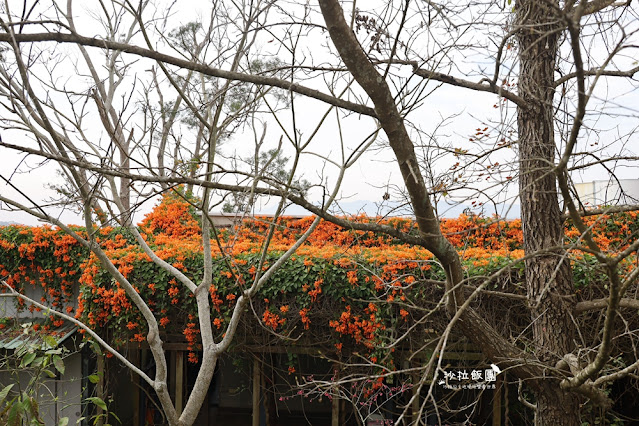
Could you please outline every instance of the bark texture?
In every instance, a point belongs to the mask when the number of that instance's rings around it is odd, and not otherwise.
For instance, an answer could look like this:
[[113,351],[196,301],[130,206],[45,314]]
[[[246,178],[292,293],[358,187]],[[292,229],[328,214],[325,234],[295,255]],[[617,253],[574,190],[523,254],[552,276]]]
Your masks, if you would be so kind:
[[[553,107],[555,60],[558,50],[558,40],[562,30],[559,3],[554,1],[518,0],[516,9],[520,62],[519,93],[527,105],[518,108],[519,154],[521,210],[525,252],[527,256],[535,255],[526,261],[526,283],[531,312],[534,351],[542,363],[552,366],[565,355],[574,351],[575,327],[571,318],[575,307],[571,268],[565,252],[561,249],[563,234],[563,221],[559,205],[555,177],[553,170],[556,154]],[[579,425],[579,402],[574,394],[559,390],[559,381],[545,378],[536,389],[537,403],[537,418],[540,425]]]

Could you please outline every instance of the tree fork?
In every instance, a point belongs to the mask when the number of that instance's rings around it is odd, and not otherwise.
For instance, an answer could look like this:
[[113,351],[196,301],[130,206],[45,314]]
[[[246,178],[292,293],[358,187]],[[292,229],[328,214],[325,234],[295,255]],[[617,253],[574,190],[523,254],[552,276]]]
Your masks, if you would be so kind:
[[389,87],[383,77],[377,71],[362,49],[354,34],[344,19],[344,13],[337,0],[320,0],[319,4],[331,38],[346,66],[360,86],[365,90],[375,106],[376,115],[389,140],[389,145],[393,150],[411,201],[416,219],[422,238],[421,245],[433,253],[442,264],[447,276],[446,285],[448,296],[447,307],[453,322],[458,322],[463,333],[493,362],[499,362],[521,378],[528,379],[541,376],[544,370],[525,353],[500,334],[470,306],[463,294],[463,272],[461,262],[455,248],[443,235],[431,201],[429,192],[420,173],[413,143],[409,136],[402,118],[398,111]]

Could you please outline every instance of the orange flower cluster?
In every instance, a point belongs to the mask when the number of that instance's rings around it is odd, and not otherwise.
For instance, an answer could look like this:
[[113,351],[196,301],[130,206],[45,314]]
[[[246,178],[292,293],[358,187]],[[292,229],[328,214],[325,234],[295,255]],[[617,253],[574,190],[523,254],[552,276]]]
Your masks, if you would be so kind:
[[274,330],[276,330],[278,326],[286,323],[286,318],[282,318],[277,314],[273,313],[267,310],[263,314],[262,319],[263,323]]
[[161,201],[152,212],[147,215],[140,226],[144,231],[150,234],[160,234],[170,238],[187,238],[201,235],[200,226],[192,213],[193,208],[187,201],[185,196],[179,192],[165,192]]
[[[614,215],[600,215],[588,216],[583,218],[584,224],[590,229],[593,240],[597,243],[601,250],[617,252],[623,250],[628,247],[632,240],[636,238],[639,212],[632,211]],[[568,226],[565,231],[565,235],[573,242],[584,245],[583,241],[578,241],[580,234],[578,230],[573,226]]]
[[308,317],[309,308],[304,308],[299,311],[299,313],[304,329],[308,330],[310,326],[311,321]]
[[132,341],[142,342],[146,340],[145,336],[141,333],[138,333],[134,334],[133,338],[131,338],[131,342]]
[[308,291],[308,295],[311,297],[311,302],[315,302],[316,300],[318,295],[322,293],[322,291],[321,286],[323,282],[323,279],[319,279],[314,282],[313,289]]
[[[187,348],[189,351],[188,357],[188,361],[192,363],[197,363],[198,361],[197,355],[193,352],[197,347],[197,335],[201,332],[196,326],[195,322],[188,322],[183,332],[188,344]],[[194,317],[193,315],[189,315],[189,320],[193,321]]]
[[[74,311],[75,307],[73,290],[77,282],[80,270],[80,262],[74,259],[84,251],[76,240],[64,233],[49,226],[36,227],[16,226],[0,227],[0,246],[3,250],[0,254],[0,278],[4,279],[12,288],[23,289],[27,286],[41,289],[41,302],[55,308],[68,312]],[[21,308],[27,308],[31,311],[41,311],[34,306],[25,306],[24,301],[19,300],[17,305]],[[57,318],[54,322],[61,323]]]
[[340,316],[339,321],[330,321],[329,325],[342,335],[349,335],[358,343],[362,343],[369,348],[373,348],[375,339],[376,331],[385,329],[385,327],[375,315],[377,309],[374,305],[370,306],[366,309],[370,314],[369,319],[362,318],[358,315],[354,315],[351,311],[351,306],[347,305],[345,310]]
[[[442,219],[441,224],[442,232],[455,247],[462,248],[471,246],[489,249],[515,249],[521,247],[523,240],[520,220],[493,220],[475,216],[462,215],[453,219]],[[360,231],[344,229],[330,222],[322,221],[306,242],[305,247],[312,247],[318,249],[320,253],[335,254],[334,248],[339,247],[342,254],[346,248],[357,251],[367,248],[388,248],[399,244],[394,238],[386,235],[376,235],[369,231]],[[272,219],[258,217],[253,220],[247,220],[241,227],[237,226],[233,229],[234,242],[228,246],[234,254],[249,250],[260,249]],[[297,219],[283,217],[278,220],[278,225],[274,240],[271,244],[274,250],[286,250],[310,225],[314,218],[308,217]],[[417,233],[416,223],[412,220],[404,218],[383,219],[363,216],[356,216],[349,219],[361,222],[375,223],[392,227],[407,233]],[[308,264],[313,264],[309,259]]]

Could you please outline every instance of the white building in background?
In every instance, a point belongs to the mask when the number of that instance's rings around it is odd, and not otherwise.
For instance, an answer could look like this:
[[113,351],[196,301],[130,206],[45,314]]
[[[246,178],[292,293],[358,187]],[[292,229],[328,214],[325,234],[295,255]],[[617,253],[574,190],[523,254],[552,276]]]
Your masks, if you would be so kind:
[[612,179],[610,180],[601,180],[584,183],[579,183],[575,184],[575,188],[580,201],[585,208],[593,208],[598,206],[613,205],[639,204],[639,179],[622,179],[616,180]]

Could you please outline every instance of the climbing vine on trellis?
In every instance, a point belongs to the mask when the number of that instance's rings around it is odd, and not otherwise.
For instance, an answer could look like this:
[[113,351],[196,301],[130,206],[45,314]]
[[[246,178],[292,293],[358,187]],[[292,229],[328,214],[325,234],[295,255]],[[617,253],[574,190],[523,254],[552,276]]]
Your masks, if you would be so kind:
[[[367,352],[374,363],[384,357],[384,349],[396,333],[421,315],[413,307],[432,297],[436,281],[445,279],[443,272],[429,252],[422,248],[401,243],[389,236],[340,228],[328,222],[322,222],[308,240],[261,290],[253,305],[259,322],[265,329],[295,337],[318,330],[330,336],[333,348],[338,354],[347,347]],[[12,287],[21,291],[39,288],[42,302],[51,307],[74,315],[92,328],[105,333],[116,347],[145,340],[147,329],[144,321],[123,290],[99,263],[98,259],[68,234],[55,227],[8,226],[0,228],[0,276]],[[154,312],[162,332],[183,335],[191,350],[190,361],[197,362],[198,333],[195,301],[191,293],[166,271],[154,264],[124,228],[93,229],[100,245],[120,272],[129,280]],[[211,235],[214,250],[213,283],[210,289],[213,324],[221,337],[240,292],[255,279],[262,246],[270,218],[255,218]],[[509,274],[522,277],[521,221],[462,215],[458,218],[441,220],[443,231],[459,251],[469,278],[485,276],[509,265]],[[140,232],[157,255],[197,282],[202,278],[203,265],[200,226],[191,204],[179,194],[169,193],[139,225]],[[639,233],[635,212],[613,216],[595,216],[586,218],[596,240],[606,248],[621,250],[627,246],[629,236]],[[264,268],[275,261],[312,222],[310,218],[279,218]],[[566,245],[573,245],[571,253],[577,291],[597,279],[597,266],[592,257],[579,251],[579,234],[572,226],[566,225]],[[382,219],[359,216],[351,220],[381,222],[408,233],[417,233],[413,221],[405,218]],[[85,238],[87,231],[77,226],[74,231]],[[52,325],[60,325],[61,320],[50,314]],[[21,309],[39,310],[33,306],[27,306],[19,300]]]

